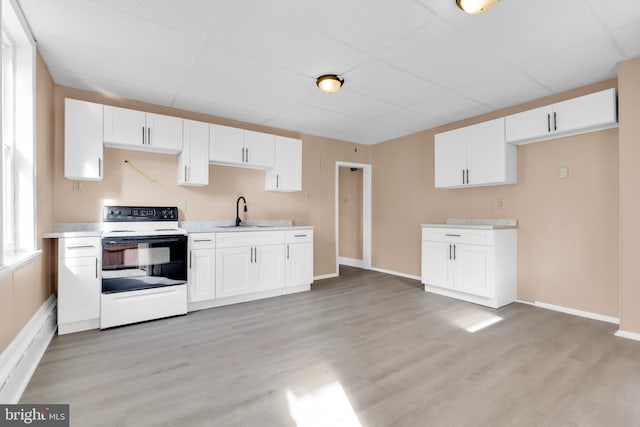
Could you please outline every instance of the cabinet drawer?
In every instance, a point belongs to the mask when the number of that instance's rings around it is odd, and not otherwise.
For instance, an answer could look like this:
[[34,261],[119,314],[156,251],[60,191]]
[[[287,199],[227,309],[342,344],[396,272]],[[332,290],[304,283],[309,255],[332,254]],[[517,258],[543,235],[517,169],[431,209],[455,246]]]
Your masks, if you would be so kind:
[[188,239],[189,248],[192,250],[199,249],[208,249],[215,248],[216,234],[214,233],[196,233],[192,234],[189,234]]
[[422,241],[447,242],[480,245],[493,245],[494,241],[494,237],[493,230],[462,229],[458,228],[432,228],[424,227],[422,230]]
[[295,230],[285,231],[285,243],[300,243],[313,242],[313,229],[299,229]]
[[284,231],[254,231],[248,232],[238,231],[240,232],[218,233],[216,235],[216,248],[240,247],[244,247],[273,244],[284,244]]
[[97,237],[76,237],[72,238],[60,238],[58,241],[58,256],[61,258],[77,257],[100,256],[101,248],[101,239]]

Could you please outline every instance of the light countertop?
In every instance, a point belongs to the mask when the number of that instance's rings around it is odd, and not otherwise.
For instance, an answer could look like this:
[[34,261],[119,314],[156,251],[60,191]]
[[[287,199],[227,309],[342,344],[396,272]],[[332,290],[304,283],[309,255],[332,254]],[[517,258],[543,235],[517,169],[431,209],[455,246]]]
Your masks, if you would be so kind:
[[513,229],[517,228],[517,220],[515,219],[467,218],[447,218],[444,224],[422,224],[422,227],[427,228],[446,228],[469,229],[490,230],[509,229]]
[[[235,221],[183,221],[178,225],[189,233],[222,232],[268,231],[283,231],[301,229],[313,229],[313,226],[293,226],[293,220],[264,220],[260,221],[243,221],[240,227],[235,227]],[[89,237],[101,237],[102,233],[102,223],[56,223],[52,232],[43,233],[42,238],[48,238]]]

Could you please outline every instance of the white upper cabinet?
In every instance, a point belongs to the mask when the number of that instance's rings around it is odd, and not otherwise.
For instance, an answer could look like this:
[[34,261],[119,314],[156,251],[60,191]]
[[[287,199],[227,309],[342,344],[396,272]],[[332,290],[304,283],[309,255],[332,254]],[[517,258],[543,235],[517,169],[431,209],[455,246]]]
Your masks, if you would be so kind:
[[508,184],[517,183],[517,170],[516,147],[505,143],[504,118],[493,120],[435,135],[434,156],[435,188],[457,188],[492,185]]
[[209,184],[209,124],[207,123],[189,120],[183,120],[183,148],[178,159],[178,181],[179,185],[192,186],[204,186]]
[[571,99],[558,103],[511,115],[505,118],[506,136],[506,142],[514,144],[522,144],[609,128],[617,126],[617,103],[616,92],[613,88],[591,94]]
[[65,137],[64,176],[69,179],[99,181],[103,180],[103,105],[71,99],[65,99]]
[[212,124],[210,130],[210,148],[209,161],[212,163],[233,166],[264,169],[272,168],[274,165],[275,147],[275,136],[269,134],[230,127],[220,125]]
[[250,166],[265,168],[273,168],[275,160],[275,135],[246,130],[245,133],[245,163]]
[[275,168],[265,171],[265,190],[272,191],[293,192],[302,190],[302,141],[298,139],[276,136],[275,139]]
[[178,118],[111,106],[104,106],[104,145],[108,147],[172,154],[178,154],[182,149],[182,119]]

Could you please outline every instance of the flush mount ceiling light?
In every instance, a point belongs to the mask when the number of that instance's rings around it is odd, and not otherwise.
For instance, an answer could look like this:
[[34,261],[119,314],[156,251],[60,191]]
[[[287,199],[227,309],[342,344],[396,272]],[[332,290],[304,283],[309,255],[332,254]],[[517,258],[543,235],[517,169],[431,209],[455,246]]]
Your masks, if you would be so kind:
[[456,0],[456,3],[459,8],[465,12],[471,14],[478,14],[483,13],[497,5],[500,0]]
[[337,92],[341,87],[344,81],[345,80],[334,74],[326,74],[328,75],[323,75],[317,78],[316,84],[323,92],[331,94]]

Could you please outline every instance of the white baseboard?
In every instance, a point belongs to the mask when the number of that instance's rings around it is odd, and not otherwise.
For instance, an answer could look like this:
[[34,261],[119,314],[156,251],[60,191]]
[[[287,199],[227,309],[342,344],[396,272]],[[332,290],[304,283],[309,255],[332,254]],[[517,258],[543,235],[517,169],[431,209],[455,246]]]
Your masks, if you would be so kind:
[[625,331],[624,331],[620,329],[613,335],[620,337],[633,340],[640,341],[640,333],[637,333]]
[[603,315],[596,313],[589,312],[565,307],[545,303],[537,301],[533,302],[534,306],[542,308],[565,313],[573,315],[592,319],[606,322],[616,324],[621,324],[619,318]]
[[36,368],[55,333],[57,326],[57,317],[56,313],[57,301],[53,293],[43,304],[10,344],[0,355],[0,402],[8,404],[18,403]]
[[330,273],[330,274],[315,276],[314,277],[314,281],[318,280],[322,280],[332,278],[338,277],[340,275],[337,273]]
[[389,270],[372,267],[371,270],[374,271],[383,273],[397,276],[414,280],[421,281],[421,277],[404,273]]
[[343,257],[339,257],[337,258],[338,264],[359,268],[364,268],[364,264],[363,260],[356,259]]

